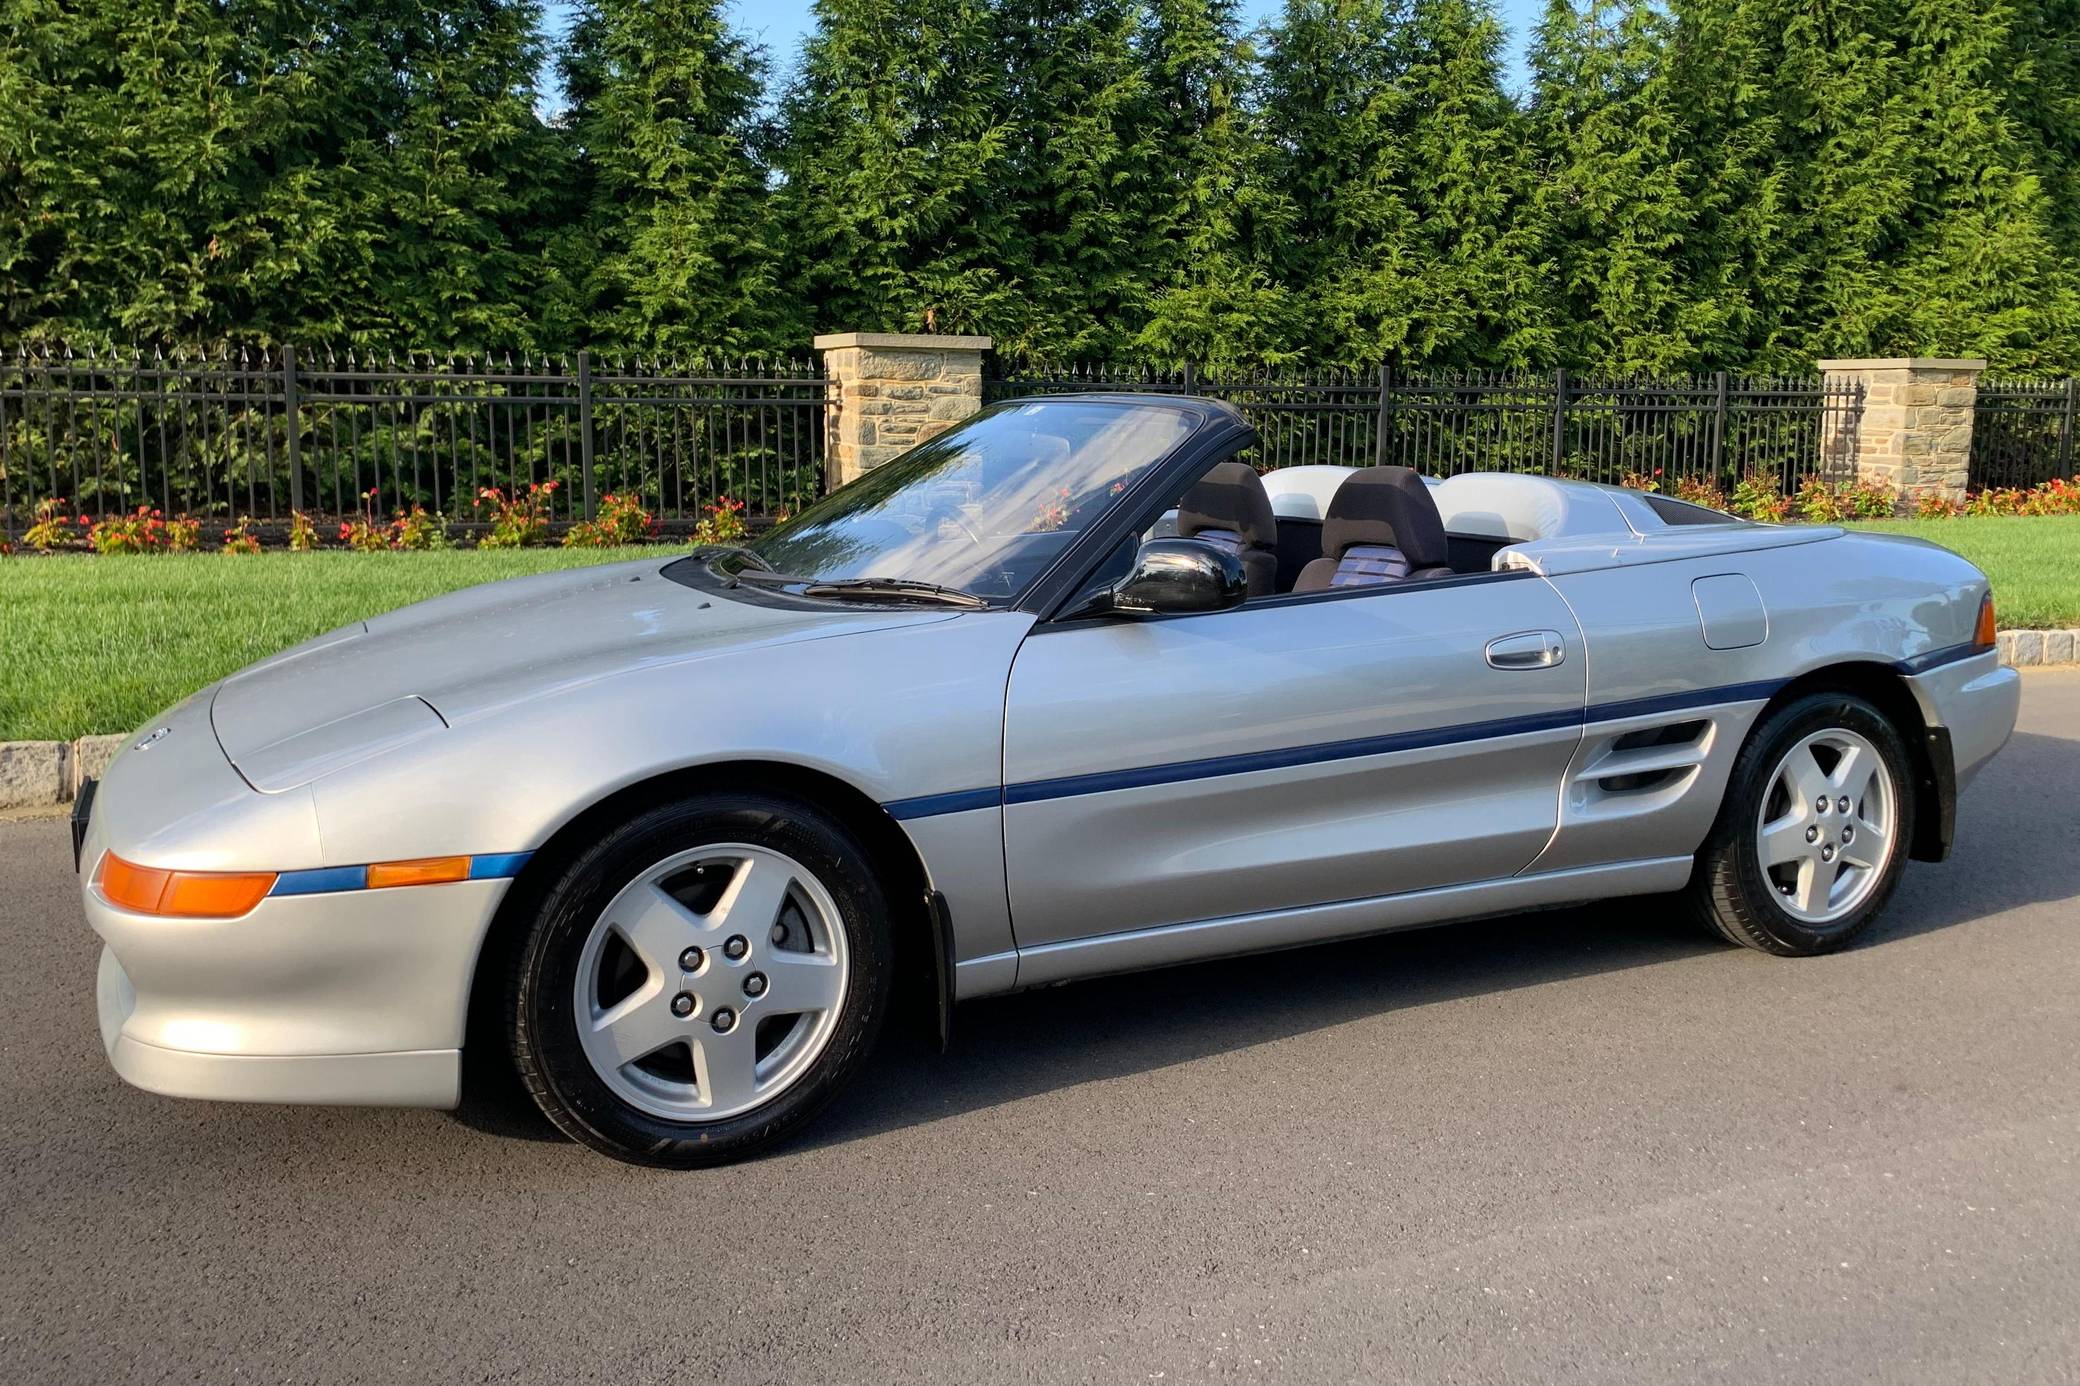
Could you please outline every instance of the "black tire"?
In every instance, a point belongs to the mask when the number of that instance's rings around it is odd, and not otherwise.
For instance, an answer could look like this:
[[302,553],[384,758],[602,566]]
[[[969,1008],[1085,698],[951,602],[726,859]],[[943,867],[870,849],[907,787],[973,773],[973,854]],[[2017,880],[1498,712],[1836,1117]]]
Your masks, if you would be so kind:
[[[1718,817],[1699,854],[1686,896],[1700,921],[1727,941],[1780,956],[1813,956],[1843,947],[1865,930],[1888,902],[1904,869],[1914,829],[1914,781],[1908,751],[1898,729],[1871,703],[1846,693],[1816,691],[1769,713],[1750,735],[1736,759]],[[1757,848],[1758,820],[1781,763],[1807,737],[1836,728],[1855,733],[1875,747],[1892,783],[1893,821],[1888,856],[1861,902],[1838,918],[1812,924],[1792,913],[1763,867]]]
[[[573,858],[546,892],[514,957],[506,989],[506,1025],[519,1078],[548,1119],[569,1136],[626,1163],[681,1169],[728,1163],[764,1152],[809,1121],[845,1086],[870,1052],[888,1009],[892,970],[888,907],[867,852],[844,826],[810,804],[778,795],[711,791],[646,810]],[[815,875],[835,904],[850,956],[850,974],[834,1029],[806,1072],[771,1100],[733,1117],[697,1122],[670,1121],[623,1101],[596,1073],[579,1042],[573,995],[581,951],[594,924],[621,889],[658,863],[686,849],[722,842],[746,843],[783,853]]]

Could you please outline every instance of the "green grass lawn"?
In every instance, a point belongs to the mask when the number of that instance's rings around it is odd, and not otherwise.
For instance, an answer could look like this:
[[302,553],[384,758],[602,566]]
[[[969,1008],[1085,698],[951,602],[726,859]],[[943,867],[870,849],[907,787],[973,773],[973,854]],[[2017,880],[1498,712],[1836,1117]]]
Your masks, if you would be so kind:
[[1998,623],[2005,628],[2080,627],[2080,516],[2042,517],[1971,517],[1925,521],[1897,520],[1866,522],[1859,527],[1922,537],[1953,550],[1986,572],[1992,583]]
[[356,554],[338,550],[303,554],[19,557],[0,559],[0,740],[68,739],[92,733],[126,732],[199,687],[317,633],[455,589],[502,578],[654,554],[661,560],[677,550],[547,549]]
[[[348,553],[23,558],[0,559],[0,739],[68,739],[86,734],[129,731],[196,688],[314,634],[459,587],[536,572],[638,556],[641,551],[539,549],[360,555]],[[1870,527],[1929,538],[1962,554],[1990,574],[2004,627],[2080,626],[2080,516],[1873,522]]]

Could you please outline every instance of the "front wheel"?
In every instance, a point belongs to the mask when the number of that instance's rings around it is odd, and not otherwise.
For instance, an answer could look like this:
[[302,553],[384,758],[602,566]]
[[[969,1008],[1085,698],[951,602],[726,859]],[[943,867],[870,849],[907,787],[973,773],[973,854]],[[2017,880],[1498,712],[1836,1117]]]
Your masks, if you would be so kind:
[[549,890],[518,954],[508,992],[508,1019],[516,1064],[530,1092],[550,1120],[572,1137],[625,1161],[680,1168],[728,1162],[764,1150],[815,1115],[862,1062],[886,1011],[891,982],[886,905],[866,853],[844,827],[806,803],[745,792],[696,796],[643,813],[576,858]]
[[1696,911],[1707,924],[1732,942],[1785,956],[1813,955],[1842,947],[1870,924],[1892,894],[1905,865],[1913,830],[1914,803],[1907,751],[1897,729],[1871,704],[1849,694],[1817,693],[1796,700],[1766,717],[1737,758],[1717,820],[1702,850],[1689,892]]

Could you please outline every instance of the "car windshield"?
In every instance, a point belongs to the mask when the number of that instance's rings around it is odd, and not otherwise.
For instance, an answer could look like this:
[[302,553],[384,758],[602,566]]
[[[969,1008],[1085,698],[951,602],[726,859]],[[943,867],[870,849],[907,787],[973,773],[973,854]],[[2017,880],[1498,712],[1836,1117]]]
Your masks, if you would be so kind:
[[[1017,597],[1084,529],[1097,522],[1142,473],[1169,452],[1191,430],[1190,416],[1182,410],[1141,401],[1041,400],[997,405],[839,490],[757,541],[751,551],[776,574],[827,583],[868,579],[930,584],[997,601]],[[753,567],[741,565],[739,577],[761,577]]]

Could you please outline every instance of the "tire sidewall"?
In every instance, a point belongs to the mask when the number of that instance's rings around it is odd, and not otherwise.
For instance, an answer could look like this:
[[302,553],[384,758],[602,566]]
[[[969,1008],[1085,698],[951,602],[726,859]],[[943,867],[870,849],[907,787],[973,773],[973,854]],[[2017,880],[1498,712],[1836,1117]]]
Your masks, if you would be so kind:
[[[509,999],[509,1029],[517,1064],[547,1116],[566,1133],[623,1161],[688,1168],[739,1158],[771,1144],[812,1117],[844,1086],[873,1044],[887,1008],[891,971],[887,905],[865,850],[844,827],[805,803],[752,793],[711,793],[646,810],[575,857],[545,894],[517,958]],[[835,905],[850,955],[850,973],[841,1015],[809,1071],[771,1101],[736,1116],[703,1123],[673,1122],[642,1111],[617,1096],[591,1067],[578,1038],[575,1010],[576,973],[584,943],[606,907],[623,888],[669,857],[707,843],[740,842],[770,848],[794,859],[821,881]]]
[[[1903,873],[1914,831],[1914,783],[1908,749],[1896,726],[1869,702],[1849,694],[1815,693],[1792,702],[1770,716],[1744,748],[1732,775],[1718,839],[1754,922],[1787,952],[1816,953],[1840,947],[1858,934],[1885,908]],[[1852,731],[1868,740],[1877,750],[1891,780],[1894,824],[1888,858],[1875,886],[1851,913],[1820,926],[1794,917],[1783,906],[1760,861],[1757,842],[1759,816],[1780,762],[1795,745],[1814,733],[1834,729]]]

